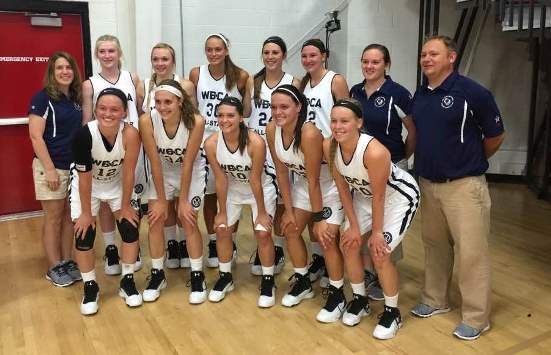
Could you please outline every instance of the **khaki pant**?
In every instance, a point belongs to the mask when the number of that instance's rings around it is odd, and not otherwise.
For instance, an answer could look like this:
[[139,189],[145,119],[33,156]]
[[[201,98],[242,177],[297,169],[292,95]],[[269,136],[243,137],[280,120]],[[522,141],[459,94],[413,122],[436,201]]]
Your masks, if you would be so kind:
[[445,309],[448,305],[448,296],[454,264],[454,256],[458,264],[458,282],[462,300],[461,314],[463,322],[472,327],[481,329],[489,324],[491,286],[490,285],[490,263],[488,247],[488,239],[490,223],[490,211],[491,203],[487,184],[484,176],[464,178],[445,183],[433,183],[426,179],[420,178],[422,222],[422,237],[425,249],[425,282],[421,301],[430,306]]

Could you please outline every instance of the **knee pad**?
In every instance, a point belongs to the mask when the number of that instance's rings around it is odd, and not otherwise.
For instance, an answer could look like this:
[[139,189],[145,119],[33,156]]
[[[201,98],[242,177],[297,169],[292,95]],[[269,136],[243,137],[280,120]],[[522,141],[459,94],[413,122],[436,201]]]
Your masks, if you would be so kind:
[[135,242],[139,240],[139,232],[138,228],[134,226],[131,222],[124,218],[120,221],[121,222],[117,221],[117,226],[123,242],[127,243],[131,243]]
[[90,225],[84,234],[84,236],[75,234],[75,246],[77,250],[82,251],[87,251],[93,249],[96,233],[96,229],[91,226]]

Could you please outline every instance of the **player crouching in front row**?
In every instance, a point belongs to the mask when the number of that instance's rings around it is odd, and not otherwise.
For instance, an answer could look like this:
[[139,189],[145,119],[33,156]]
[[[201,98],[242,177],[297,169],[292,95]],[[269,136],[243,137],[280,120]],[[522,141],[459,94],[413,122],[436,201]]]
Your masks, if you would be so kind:
[[75,255],[84,283],[84,294],[80,308],[82,315],[92,315],[98,311],[99,288],[96,279],[94,267],[95,256],[93,249],[96,231],[95,221],[101,202],[106,202],[116,218],[119,231],[122,238],[122,277],[120,283],[119,295],[124,298],[128,306],[135,307],[142,305],[142,297],[136,288],[133,275],[138,249],[139,232],[138,228],[139,218],[137,213],[130,204],[134,181],[134,172],[140,150],[140,139],[137,129],[123,122],[127,114],[127,97],[121,90],[114,88],[106,88],[99,93],[94,110],[96,120],[89,122],[77,132],[73,143],[74,165],[72,171],[71,194],[71,217],[74,223],[75,237]]
[[264,308],[272,307],[275,303],[274,264],[275,252],[271,236],[272,218],[275,214],[277,193],[273,173],[267,172],[265,142],[257,133],[248,130],[243,121],[243,105],[237,98],[229,96],[221,100],[217,108],[217,115],[220,131],[210,136],[205,142],[205,150],[215,176],[219,213],[215,216],[216,244],[219,261],[220,277],[210,292],[208,297],[211,302],[218,302],[224,299],[226,293],[234,289],[231,271],[233,250],[232,233],[239,218],[244,205],[251,205],[254,234],[257,242],[262,271],[261,289],[258,306]]

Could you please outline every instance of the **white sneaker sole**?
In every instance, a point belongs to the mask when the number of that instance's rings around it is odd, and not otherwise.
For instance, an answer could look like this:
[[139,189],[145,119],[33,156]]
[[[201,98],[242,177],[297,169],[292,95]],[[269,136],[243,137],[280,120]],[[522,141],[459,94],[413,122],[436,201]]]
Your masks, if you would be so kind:
[[207,293],[206,289],[202,292],[194,292],[190,293],[188,301],[191,304],[196,305],[204,303],[207,299]]
[[219,266],[219,262],[218,258],[207,258],[206,265],[207,267],[212,268],[217,268]]
[[261,308],[269,308],[275,305],[275,294],[273,291],[272,297],[264,296],[260,296],[258,300],[258,307]]
[[220,302],[225,298],[226,294],[234,290],[234,285],[232,281],[230,284],[225,287],[222,291],[211,290],[209,293],[208,298],[210,302],[212,302],[216,303]]
[[106,275],[113,276],[120,275],[122,271],[122,268],[120,264],[117,264],[115,265],[108,266],[106,264],[104,268],[104,272]]
[[[251,265],[251,274],[257,276],[261,276],[262,274],[262,269],[261,265],[253,265],[255,264]],[[275,271],[274,272],[275,274]]]
[[132,308],[141,306],[143,303],[143,299],[141,294],[139,293],[135,295],[128,296],[123,289],[119,289],[119,296],[124,299],[127,306]]
[[361,321],[362,318],[368,316],[370,313],[370,308],[366,313],[365,309],[361,311],[360,311],[359,315],[356,315],[345,312],[343,315],[342,320],[343,324],[347,325],[352,327],[358,325]]
[[342,317],[345,304],[341,302],[336,308],[333,312],[327,311],[326,309],[322,308],[318,313],[316,317],[317,322],[328,324],[337,322]]
[[81,303],[80,308],[80,313],[83,315],[87,316],[96,314],[98,311],[99,292],[98,294],[95,302],[89,302],[85,304]]
[[389,330],[379,325],[376,326],[373,332],[373,337],[380,340],[387,340],[391,339],[395,337],[398,331],[402,326],[402,323],[398,323],[397,326],[392,329]]
[[288,294],[285,295],[282,299],[282,305],[286,307],[292,307],[299,304],[302,300],[306,299],[310,299],[314,298],[315,294],[312,288],[309,292],[305,291],[302,294],[295,297]]
[[166,288],[167,284],[166,280],[163,280],[158,289],[154,290],[150,290],[146,289],[143,292],[142,297],[144,302],[153,302],[157,300],[160,296],[161,292],[161,290]]
[[180,267],[180,259],[167,259],[165,262],[165,267],[169,269],[176,269]]
[[191,267],[190,258],[184,258],[180,259],[180,265],[179,263],[180,268],[189,268]]

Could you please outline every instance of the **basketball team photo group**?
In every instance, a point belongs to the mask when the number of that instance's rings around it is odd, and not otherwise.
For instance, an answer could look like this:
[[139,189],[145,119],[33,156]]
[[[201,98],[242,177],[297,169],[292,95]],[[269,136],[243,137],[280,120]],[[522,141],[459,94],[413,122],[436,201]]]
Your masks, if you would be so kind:
[[[44,253],[49,265],[43,274],[54,286],[82,288],[82,301],[69,307],[85,316],[101,316],[102,298],[118,294],[129,309],[163,302],[163,295],[172,285],[167,269],[181,269],[178,277],[189,279],[186,294],[179,299],[197,307],[213,307],[212,303],[224,302],[242,283],[256,283],[258,292],[245,302],[268,313],[272,307],[301,307],[301,303],[317,296],[313,286],[318,283],[323,295],[317,314],[311,314],[312,322],[344,324],[351,327],[366,321],[374,338],[384,340],[398,336],[405,312],[414,317],[427,318],[450,311],[448,296],[455,255],[462,304],[456,326],[449,329],[450,339],[474,340],[490,329],[491,295],[488,241],[491,202],[485,177],[489,159],[504,141],[504,124],[492,93],[475,81],[458,73],[454,66],[459,51],[453,39],[440,34],[424,38],[418,62],[427,82],[412,93],[389,76],[392,54],[384,43],[367,43],[356,59],[364,78],[356,83],[327,68],[329,53],[322,39],[306,39],[300,49],[300,63],[305,71],[298,77],[285,72],[287,45],[284,39],[274,34],[257,45],[264,67],[251,74],[232,61],[230,39],[221,33],[213,33],[204,38],[204,64],[193,67],[186,78],[176,72],[176,52],[170,44],[158,43],[150,50],[151,77],[142,78],[124,69],[122,48],[118,38],[108,34],[97,37],[92,49],[100,71],[85,79],[71,54],[60,50],[49,57],[43,88],[29,100],[29,132],[34,154],[32,165],[36,198],[44,210],[42,237]],[[406,309],[399,307],[400,281],[397,264],[404,257],[402,243],[418,211],[424,250],[424,279],[416,306]],[[239,280],[234,271],[240,250],[237,232],[255,244],[248,272],[259,277]],[[119,288],[102,287],[96,276],[100,273],[120,278]],[[133,278],[142,267],[149,276],[143,285]],[[383,305],[378,316],[365,318],[377,302]],[[216,277],[208,277],[205,268],[217,269]],[[280,275],[287,264],[290,281]],[[103,253],[103,264],[95,252]]]

